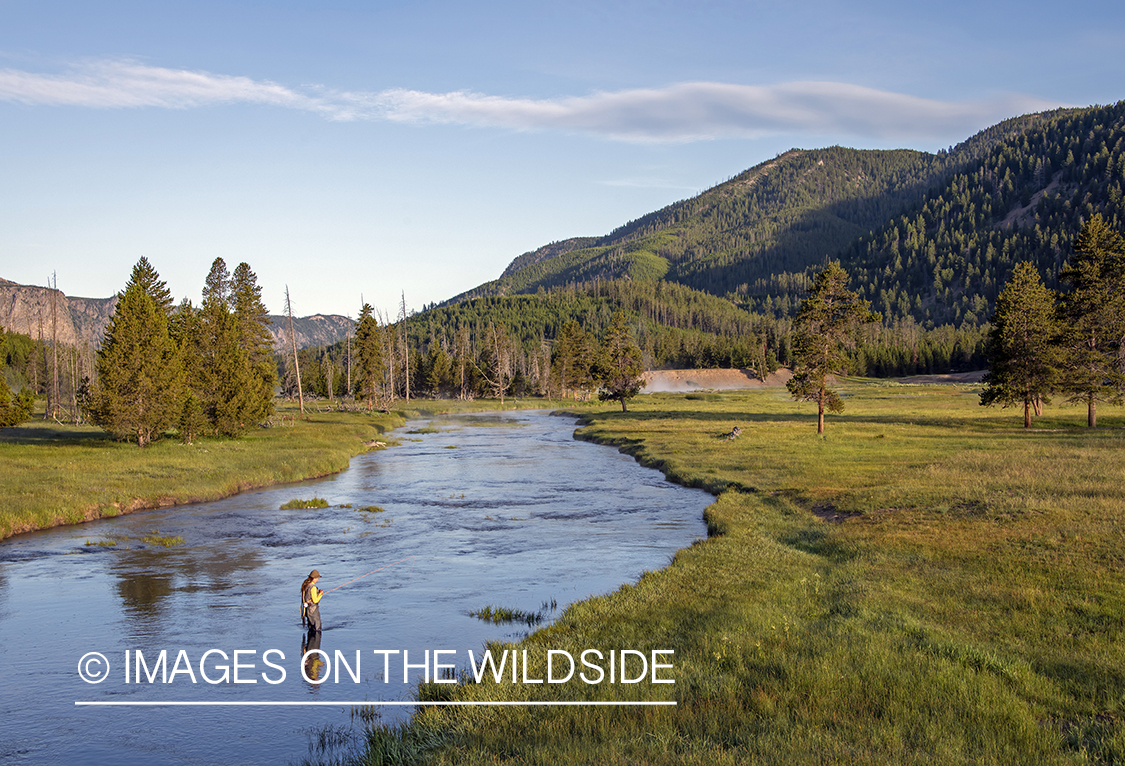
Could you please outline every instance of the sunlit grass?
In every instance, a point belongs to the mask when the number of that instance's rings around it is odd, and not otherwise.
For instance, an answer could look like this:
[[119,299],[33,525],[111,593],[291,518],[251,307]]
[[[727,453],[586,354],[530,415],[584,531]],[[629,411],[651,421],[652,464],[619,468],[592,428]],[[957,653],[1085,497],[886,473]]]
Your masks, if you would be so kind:
[[[317,477],[340,471],[378,435],[405,422],[400,414],[325,412],[294,419],[291,426],[251,430],[240,439],[199,439],[190,446],[168,437],[141,450],[131,443],[115,442],[98,429],[87,426],[66,426],[38,420],[0,432],[0,491],[5,501],[0,507],[0,538],[24,531],[107,516],[127,511],[216,499],[253,488]],[[295,409],[283,404],[282,411],[289,418]]]
[[[721,494],[705,514],[712,537],[678,553],[671,565],[615,592],[572,605],[555,621],[518,644],[493,644],[492,651],[528,650],[531,678],[543,677],[546,650],[675,649],[674,685],[470,683],[420,686],[421,698],[603,700],[674,699],[675,708],[422,708],[407,728],[373,728],[365,761],[378,764],[380,752],[437,763],[772,763],[1125,763],[1125,436],[1121,410],[1109,408],[1098,431],[1087,431],[1080,408],[1053,407],[1026,433],[1018,412],[980,408],[973,388],[891,386],[848,381],[846,413],[828,419],[827,439],[816,438],[814,412],[775,390],[717,394],[703,398],[663,395],[639,397],[626,414],[605,410],[586,415],[582,438],[611,443],[684,483]],[[714,438],[737,424],[743,434],[733,442]]]

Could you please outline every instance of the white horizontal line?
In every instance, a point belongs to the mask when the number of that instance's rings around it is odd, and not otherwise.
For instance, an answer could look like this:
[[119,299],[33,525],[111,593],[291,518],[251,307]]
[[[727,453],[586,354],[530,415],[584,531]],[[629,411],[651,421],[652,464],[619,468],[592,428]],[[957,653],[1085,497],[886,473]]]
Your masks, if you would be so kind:
[[378,701],[364,700],[362,701],[75,701],[75,706],[125,706],[146,707],[169,706],[677,706],[677,701]]

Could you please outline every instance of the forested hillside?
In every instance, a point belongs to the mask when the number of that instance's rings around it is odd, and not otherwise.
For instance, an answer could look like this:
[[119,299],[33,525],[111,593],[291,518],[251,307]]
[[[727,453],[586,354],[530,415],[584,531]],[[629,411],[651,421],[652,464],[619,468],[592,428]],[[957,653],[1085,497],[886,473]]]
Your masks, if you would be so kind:
[[516,258],[501,277],[453,299],[450,303],[486,296],[517,294],[608,279],[675,282],[733,299],[749,310],[777,317],[793,316],[812,275],[829,259],[839,259],[852,276],[854,286],[889,322],[909,316],[926,328],[987,322],[1000,289],[1017,261],[1034,260],[1052,284],[1083,221],[1099,211],[1112,226],[1120,227],[1125,217],[1123,201],[1125,102],[1111,106],[1063,110],[1011,119],[986,130],[946,152],[868,151],[839,148],[791,151],[747,171],[706,192],[633,221],[600,238],[577,238],[556,243]]
[[853,243],[841,256],[860,292],[880,310],[891,316],[911,315],[921,322],[981,323],[990,317],[997,296],[1017,263],[1031,260],[1051,287],[1057,287],[1058,275],[1071,252],[1071,244],[1086,221],[1099,212],[1113,230],[1121,230],[1125,222],[1125,204],[1121,198],[1125,181],[1125,101],[1113,106],[1063,112],[1034,126],[1017,138],[998,144],[983,158],[961,169],[944,185],[929,192],[918,205]]

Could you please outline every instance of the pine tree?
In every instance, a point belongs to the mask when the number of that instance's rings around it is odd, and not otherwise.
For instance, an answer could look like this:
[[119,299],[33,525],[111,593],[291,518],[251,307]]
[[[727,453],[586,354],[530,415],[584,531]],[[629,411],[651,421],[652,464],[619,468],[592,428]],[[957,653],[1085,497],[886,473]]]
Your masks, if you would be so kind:
[[989,371],[983,381],[985,387],[980,395],[981,405],[1003,404],[1022,404],[1024,409],[1024,428],[1030,428],[1033,410],[1038,411],[1039,403],[1049,403],[1048,397],[1056,388],[1059,382],[1061,357],[1058,342],[1060,330],[1054,292],[1044,285],[1034,264],[1023,262],[1017,265],[1010,280],[998,297],[987,348]]
[[552,365],[552,369],[559,388],[560,396],[565,396],[569,390],[576,400],[579,392],[593,387],[592,367],[596,351],[589,336],[577,321],[571,319],[564,326],[555,342]]
[[603,401],[620,401],[623,412],[627,412],[627,401],[637,395],[646,383],[641,376],[644,371],[640,349],[633,337],[624,313],[618,311],[613,316],[606,333],[594,367],[594,373],[600,385],[599,399]]
[[160,279],[159,275],[146,257],[141,257],[134,267],[129,281],[126,286],[126,290],[133,285],[137,286],[152,299],[157,309],[167,317],[172,312],[173,298],[171,292],[167,289],[166,282]]
[[1125,379],[1122,373],[1121,356],[1125,334],[1125,239],[1110,227],[1099,214],[1089,219],[1075,240],[1072,257],[1059,275],[1060,281],[1069,283],[1072,289],[1061,296],[1061,305],[1067,328],[1064,343],[1067,355],[1064,388],[1069,393],[1069,400],[1086,402],[1088,410],[1088,427],[1097,426],[1097,400],[1121,403]]
[[848,373],[849,362],[845,347],[852,345],[858,324],[880,321],[881,316],[870,311],[870,302],[859,298],[855,293],[847,289],[848,275],[838,262],[832,262],[815,277],[808,296],[795,317],[792,344],[794,375],[786,385],[793,398],[799,401],[815,401],[818,405],[818,434],[824,433],[824,412],[843,412],[844,404],[836,392],[828,388],[828,377]]
[[4,376],[0,373],[0,428],[11,427],[29,419],[34,402],[34,397],[26,387],[14,396]]
[[258,285],[256,275],[244,261],[235,270],[230,282],[230,302],[236,322],[239,344],[246,354],[251,371],[252,388],[249,393],[251,402],[246,416],[252,420],[260,421],[270,417],[274,410],[273,402],[274,392],[277,385],[277,368],[273,356],[273,338],[268,329],[270,322],[268,312],[261,300],[261,289]]
[[169,335],[167,316],[139,280],[134,279],[120,296],[97,357],[98,384],[94,396],[93,421],[120,439],[135,440],[140,447],[144,447],[177,421],[180,411],[182,383],[182,368],[176,347]]
[[443,391],[451,386],[453,373],[452,360],[440,344],[434,341],[431,345],[425,361],[425,374],[426,386],[434,396],[440,396]]
[[231,311],[229,301],[231,293],[228,273],[222,258],[216,258],[207,277],[200,314],[200,341],[198,350],[201,366],[199,385],[200,403],[213,431],[226,436],[239,436],[259,416],[261,407],[257,394],[261,378],[252,373],[247,352],[241,345],[237,319]]
[[353,350],[353,364],[356,392],[359,397],[366,399],[368,410],[372,409],[378,395],[384,372],[383,338],[381,330],[370,305],[365,303],[361,310],[356,328]]
[[209,430],[210,424],[205,412],[203,400],[205,396],[206,382],[201,351],[203,344],[203,329],[201,315],[186,297],[172,313],[169,322],[169,333],[178,349],[183,371],[183,385],[177,427],[181,440],[190,445],[196,437]]

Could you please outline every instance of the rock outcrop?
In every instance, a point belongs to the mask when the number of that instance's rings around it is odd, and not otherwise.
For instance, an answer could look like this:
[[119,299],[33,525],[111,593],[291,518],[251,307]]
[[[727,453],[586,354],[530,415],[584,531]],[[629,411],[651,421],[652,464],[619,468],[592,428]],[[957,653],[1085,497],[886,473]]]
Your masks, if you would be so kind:
[[[57,336],[60,343],[79,347],[90,346],[96,348],[101,342],[117,302],[117,296],[106,298],[86,298],[66,296],[60,291],[44,287],[22,285],[0,278],[0,326],[7,330],[26,334],[33,338],[51,339],[52,335],[52,315],[57,323]],[[330,344],[343,339],[354,326],[353,320],[342,315],[317,315],[293,319],[298,348]],[[288,320],[285,316],[271,315],[270,329],[276,349],[288,348]]]

